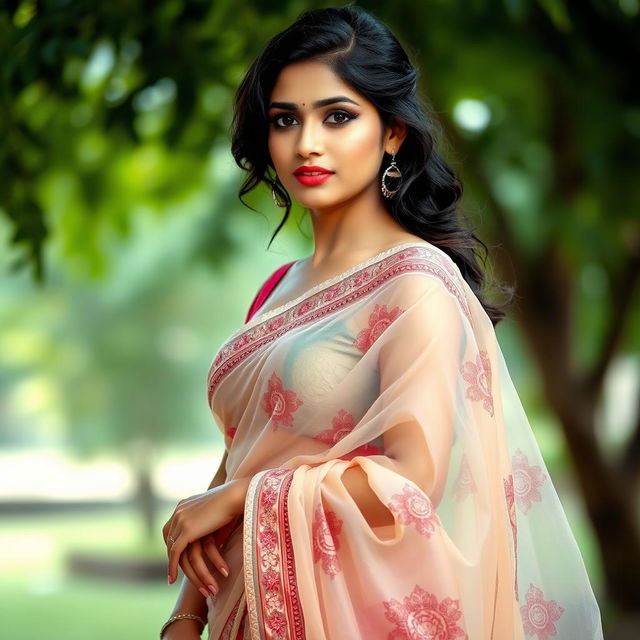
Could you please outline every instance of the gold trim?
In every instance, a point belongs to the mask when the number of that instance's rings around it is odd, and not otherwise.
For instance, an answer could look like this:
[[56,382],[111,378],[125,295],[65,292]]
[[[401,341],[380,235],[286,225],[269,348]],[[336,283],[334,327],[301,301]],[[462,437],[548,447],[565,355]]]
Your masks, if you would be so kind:
[[256,597],[259,593],[259,585],[255,584],[256,576],[256,547],[257,541],[254,535],[257,505],[255,499],[256,493],[263,476],[272,469],[266,469],[255,474],[251,479],[247,489],[244,507],[243,540],[243,563],[246,601],[251,640],[263,640],[256,601]]

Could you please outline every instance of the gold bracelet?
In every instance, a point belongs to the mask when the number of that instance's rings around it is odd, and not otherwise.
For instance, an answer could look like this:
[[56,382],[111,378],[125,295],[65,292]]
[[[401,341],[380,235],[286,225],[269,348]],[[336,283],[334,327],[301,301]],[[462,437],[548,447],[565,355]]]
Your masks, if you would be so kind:
[[187,613],[185,614],[179,614],[172,616],[165,622],[160,631],[160,640],[162,640],[164,632],[169,625],[178,620],[185,619],[193,619],[199,621],[202,625],[201,632],[206,625],[206,621],[199,616],[194,614]]

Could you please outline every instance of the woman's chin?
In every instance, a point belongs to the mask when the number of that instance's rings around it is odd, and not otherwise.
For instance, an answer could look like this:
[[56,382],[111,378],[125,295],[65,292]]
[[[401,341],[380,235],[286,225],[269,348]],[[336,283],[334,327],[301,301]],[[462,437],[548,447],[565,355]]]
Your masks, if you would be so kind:
[[321,193],[319,192],[311,193],[307,191],[300,193],[291,193],[292,196],[302,207],[317,210],[330,209],[340,205],[350,198],[344,194],[329,193],[327,192]]

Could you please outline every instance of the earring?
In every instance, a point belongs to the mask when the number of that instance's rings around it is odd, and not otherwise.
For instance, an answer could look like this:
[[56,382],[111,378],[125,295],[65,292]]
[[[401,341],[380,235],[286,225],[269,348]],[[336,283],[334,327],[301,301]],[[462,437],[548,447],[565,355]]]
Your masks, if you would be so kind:
[[274,186],[272,186],[272,194],[274,202],[278,207],[285,208],[287,207],[287,203],[285,202],[280,201],[277,196]]
[[[402,178],[402,174],[395,162],[395,152],[392,152],[392,160],[390,165],[386,169],[382,177],[382,181],[381,189],[384,197],[391,198],[398,192]],[[390,189],[385,183],[385,178],[400,179],[395,189]]]

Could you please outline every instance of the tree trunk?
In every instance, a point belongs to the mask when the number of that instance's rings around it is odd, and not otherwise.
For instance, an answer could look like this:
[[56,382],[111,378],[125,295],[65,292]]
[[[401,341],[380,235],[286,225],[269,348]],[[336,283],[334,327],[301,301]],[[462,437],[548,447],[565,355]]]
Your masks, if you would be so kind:
[[134,498],[134,503],[142,521],[144,535],[148,541],[162,534],[156,527],[156,521],[157,501],[153,485],[152,468],[152,445],[144,439],[137,439],[129,444],[131,465],[136,482],[136,486]]
[[143,525],[143,530],[147,539],[150,540],[160,535],[160,531],[156,529],[156,499],[155,492],[153,488],[152,475],[149,468],[141,468],[137,470],[137,489],[136,502]]

